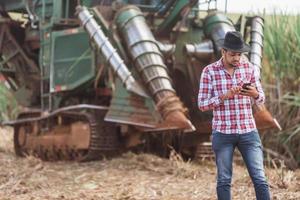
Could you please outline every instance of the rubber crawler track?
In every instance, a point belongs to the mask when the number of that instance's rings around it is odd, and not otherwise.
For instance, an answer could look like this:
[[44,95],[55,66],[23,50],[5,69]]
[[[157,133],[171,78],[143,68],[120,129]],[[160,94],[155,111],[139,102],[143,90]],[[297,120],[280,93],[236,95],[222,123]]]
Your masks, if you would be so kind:
[[[96,160],[104,157],[105,156],[110,156],[116,153],[120,146],[119,143],[119,139],[117,133],[117,129],[115,125],[104,121],[103,119],[106,111],[96,110],[90,110],[83,112],[74,111],[60,112],[53,116],[39,120],[34,120],[27,122],[16,124],[14,127],[14,143],[15,151],[18,156],[33,155],[40,158],[44,160],[68,160],[87,161]],[[50,123],[56,120],[53,120],[59,116],[64,120],[72,121],[69,123],[74,123],[80,121],[82,121],[89,124],[90,130],[90,140],[88,149],[82,150],[72,148],[68,147],[60,148],[55,147],[53,148],[45,148],[40,144],[38,149],[23,148],[22,146],[26,146],[26,144],[21,144],[18,138],[20,128],[22,127],[30,131],[29,127],[33,127],[34,123],[38,123],[38,127],[45,127],[50,129],[57,125]],[[26,112],[19,115],[19,119],[22,119],[36,117],[41,113],[31,112]],[[43,135],[47,134],[49,135],[52,133],[46,129],[42,133]]]

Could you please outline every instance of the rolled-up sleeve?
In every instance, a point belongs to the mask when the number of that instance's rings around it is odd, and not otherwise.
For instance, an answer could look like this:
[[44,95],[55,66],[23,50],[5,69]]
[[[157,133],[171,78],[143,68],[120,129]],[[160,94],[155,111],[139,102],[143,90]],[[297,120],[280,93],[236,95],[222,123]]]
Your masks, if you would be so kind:
[[207,67],[205,67],[201,75],[199,87],[198,100],[198,106],[201,111],[205,111],[210,110],[219,105],[222,103],[220,97],[218,96],[212,96],[213,92],[211,74],[210,76],[209,71]]

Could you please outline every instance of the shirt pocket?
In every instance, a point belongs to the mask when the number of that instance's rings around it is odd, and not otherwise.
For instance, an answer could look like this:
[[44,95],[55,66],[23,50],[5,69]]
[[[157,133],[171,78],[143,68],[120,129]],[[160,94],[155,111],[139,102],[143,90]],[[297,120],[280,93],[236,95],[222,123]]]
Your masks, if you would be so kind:
[[250,76],[245,75],[241,75],[241,76],[238,80],[238,85],[241,86],[245,83],[250,83],[251,79],[250,81]]

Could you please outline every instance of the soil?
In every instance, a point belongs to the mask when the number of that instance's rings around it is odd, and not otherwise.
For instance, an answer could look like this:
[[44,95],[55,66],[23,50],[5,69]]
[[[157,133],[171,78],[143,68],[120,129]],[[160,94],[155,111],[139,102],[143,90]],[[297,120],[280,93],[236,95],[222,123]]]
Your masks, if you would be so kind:
[[[111,200],[212,200],[216,199],[215,184],[215,178],[216,174],[214,161],[190,162],[184,162],[179,155],[174,152],[169,159],[161,158],[154,155],[144,154],[125,153],[113,159],[105,159],[98,161],[84,163],[68,162],[63,161],[57,162],[46,162],[34,157],[30,156],[22,158],[15,156],[13,148],[12,137],[12,129],[0,129],[0,200],[10,200],[24,199],[28,200],[41,199],[57,200],[64,199],[76,199],[93,200],[91,199]],[[289,171],[282,165],[274,165],[273,168],[266,168],[266,173],[270,186],[271,194],[274,200],[300,199],[300,169],[293,171]],[[255,199],[255,195],[253,187],[247,171],[243,165],[235,163],[234,168],[232,184],[232,199],[240,200],[241,199],[246,200]]]

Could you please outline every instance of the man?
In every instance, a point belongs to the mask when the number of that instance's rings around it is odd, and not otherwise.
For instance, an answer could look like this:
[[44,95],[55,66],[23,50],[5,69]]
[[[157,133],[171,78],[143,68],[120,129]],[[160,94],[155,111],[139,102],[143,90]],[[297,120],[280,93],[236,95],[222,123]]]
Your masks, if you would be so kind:
[[216,62],[205,67],[201,75],[198,99],[198,106],[201,111],[213,110],[212,130],[212,147],[215,155],[217,170],[217,195],[219,200],[227,200],[231,199],[231,189],[232,169],[233,153],[236,146],[240,151],[249,173],[255,188],[256,198],[259,200],[270,200],[269,187],[266,181],[263,164],[263,157],[262,146],[253,116],[251,107],[252,102],[259,104],[264,103],[264,95],[258,74],[254,67],[242,54],[250,50],[249,46],[245,44],[240,33],[235,31],[226,33],[224,41],[221,42],[221,48],[222,58]]

